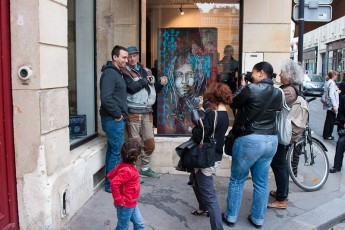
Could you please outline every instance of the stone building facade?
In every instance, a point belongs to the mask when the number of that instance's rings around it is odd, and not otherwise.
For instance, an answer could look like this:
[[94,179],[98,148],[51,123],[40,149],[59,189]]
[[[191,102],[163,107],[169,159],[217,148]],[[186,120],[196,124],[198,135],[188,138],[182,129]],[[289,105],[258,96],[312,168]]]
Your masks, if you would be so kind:
[[[11,87],[13,115],[13,133],[9,132],[5,135],[13,135],[14,147],[13,154],[15,161],[7,163],[15,165],[15,179],[8,182],[16,185],[18,223],[15,217],[13,220],[13,229],[60,229],[85,203],[101,187],[104,176],[104,162],[106,146],[106,139],[103,134],[98,113],[99,101],[99,89],[98,85],[101,74],[100,68],[110,57],[111,50],[116,43],[124,46],[137,45],[140,49],[142,62],[147,63],[147,45],[146,26],[148,0],[117,0],[75,1],[78,8],[78,2],[89,2],[89,8],[74,9],[82,24],[69,21],[68,0],[7,0],[9,7]],[[269,61],[278,72],[280,60],[289,58],[290,44],[291,1],[285,0],[240,0],[241,14],[238,56],[243,70],[251,68],[250,55],[259,54],[259,60]],[[70,114],[71,110],[69,100],[73,97],[72,84],[80,85],[89,84],[95,90],[90,94],[76,95],[84,99],[85,104],[77,110],[90,109],[94,121],[88,128],[90,135],[80,142],[70,139]],[[152,166],[159,173],[177,173],[174,169],[178,159],[173,149],[188,137],[172,137],[156,136],[156,149],[153,155]],[[89,56],[84,54],[74,57],[76,73],[69,67],[70,49],[74,44],[74,49],[89,52]],[[91,30],[92,37],[87,32],[78,38],[78,28],[87,28],[88,21],[94,26]],[[226,158],[222,164],[222,176],[229,176],[230,160]],[[23,79],[18,76],[23,66],[33,74]],[[83,78],[74,83],[70,80],[71,75],[82,71]],[[73,40],[68,26],[74,26],[77,37]],[[79,41],[75,45],[73,41]]]

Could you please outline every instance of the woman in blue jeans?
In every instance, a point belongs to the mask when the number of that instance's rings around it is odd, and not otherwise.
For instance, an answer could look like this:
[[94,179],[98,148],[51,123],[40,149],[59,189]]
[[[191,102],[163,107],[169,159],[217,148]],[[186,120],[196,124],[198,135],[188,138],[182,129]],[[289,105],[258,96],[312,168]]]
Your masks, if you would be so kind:
[[268,196],[268,173],[271,161],[277,149],[278,142],[276,132],[276,112],[282,108],[282,95],[280,90],[274,87],[272,79],[275,75],[273,72],[273,67],[267,62],[259,62],[252,68],[251,84],[246,84],[244,77],[242,77],[241,86],[234,96],[232,105],[237,111],[232,131],[238,137],[234,143],[233,150],[230,182],[228,190],[227,205],[226,211],[223,215],[223,220],[227,225],[232,227],[236,223],[240,209],[244,184],[248,177],[249,171],[251,172],[254,188],[251,210],[247,220],[255,227],[260,229],[263,224],[267,208]]

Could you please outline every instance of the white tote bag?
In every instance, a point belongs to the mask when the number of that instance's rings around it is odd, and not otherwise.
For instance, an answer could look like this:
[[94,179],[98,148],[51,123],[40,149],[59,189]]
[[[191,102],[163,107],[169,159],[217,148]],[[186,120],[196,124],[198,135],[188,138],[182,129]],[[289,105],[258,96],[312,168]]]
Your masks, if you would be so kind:
[[277,113],[276,122],[277,129],[278,143],[283,144],[281,145],[286,145],[290,144],[291,141],[292,133],[291,118],[289,114],[290,112],[290,108],[287,106],[284,93],[282,89],[279,88],[279,89],[282,93],[282,99],[283,107],[281,111]]

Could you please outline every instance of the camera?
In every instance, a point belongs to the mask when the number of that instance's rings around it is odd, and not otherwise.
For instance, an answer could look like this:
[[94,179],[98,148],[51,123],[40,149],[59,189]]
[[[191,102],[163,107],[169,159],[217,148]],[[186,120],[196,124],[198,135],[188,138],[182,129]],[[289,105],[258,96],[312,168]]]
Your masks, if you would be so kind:
[[194,107],[197,107],[198,106],[200,102],[200,98],[199,97],[195,97],[193,103],[194,103]]
[[26,81],[30,79],[33,73],[33,72],[29,66],[21,66],[18,70],[18,77],[24,81]]
[[149,82],[149,84],[154,84],[155,82],[155,78],[152,76],[148,76],[147,78]]
[[247,72],[242,74],[244,77],[246,81],[252,82],[252,72]]

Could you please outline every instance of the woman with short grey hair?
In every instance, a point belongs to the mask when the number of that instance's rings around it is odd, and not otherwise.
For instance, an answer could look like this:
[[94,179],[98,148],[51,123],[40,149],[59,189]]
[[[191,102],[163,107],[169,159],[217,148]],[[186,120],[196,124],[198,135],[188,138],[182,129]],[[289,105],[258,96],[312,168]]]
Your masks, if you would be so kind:
[[[275,202],[268,202],[268,208],[286,209],[287,203],[286,199],[288,195],[289,187],[288,188],[289,180],[289,173],[288,175],[286,156],[289,145],[285,145],[278,143],[277,151],[271,163],[271,167],[274,174],[277,188],[276,191],[270,191],[270,195],[275,198]],[[297,97],[300,93],[298,89],[303,80],[304,76],[304,70],[302,66],[296,61],[289,60],[283,62],[281,66],[281,71],[279,75],[282,86],[280,87],[283,91],[286,99],[286,104],[291,108],[293,103],[296,101]],[[291,142],[296,140],[292,138]]]
[[[286,76],[289,80],[290,78],[290,84],[300,84],[303,82],[304,76],[304,70],[302,66],[298,62],[291,60],[285,60],[287,61],[283,61],[281,65],[281,72],[285,73]],[[283,81],[282,84],[284,84]]]

